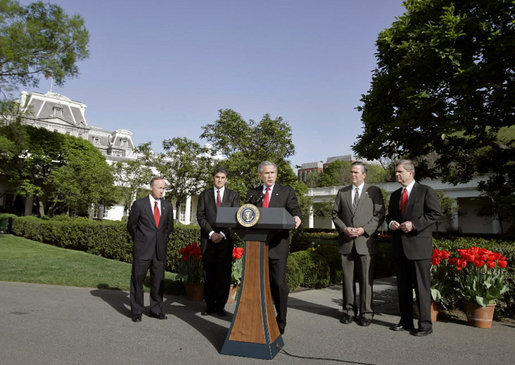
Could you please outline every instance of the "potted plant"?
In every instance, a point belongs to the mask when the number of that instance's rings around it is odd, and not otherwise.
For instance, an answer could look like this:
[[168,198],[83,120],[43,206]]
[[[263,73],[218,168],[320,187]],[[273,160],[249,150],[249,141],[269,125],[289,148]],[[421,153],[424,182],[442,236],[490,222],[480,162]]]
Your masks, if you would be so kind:
[[184,282],[188,299],[200,301],[203,299],[203,269],[201,257],[202,253],[201,248],[196,241],[179,250],[182,255],[182,258],[178,266],[178,278]]
[[234,247],[232,255],[233,255],[231,276],[231,286],[228,301],[229,304],[235,301],[238,288],[241,283],[242,277],[243,262],[242,258],[245,250],[241,247]]
[[491,327],[494,311],[496,303],[508,289],[505,279],[504,269],[507,267],[507,262],[506,257],[501,254],[482,248],[476,247],[472,247],[467,249],[457,249],[458,257],[449,258],[449,263],[455,266],[457,270],[456,277],[458,291],[465,304],[465,310],[469,323],[477,327],[487,328]]

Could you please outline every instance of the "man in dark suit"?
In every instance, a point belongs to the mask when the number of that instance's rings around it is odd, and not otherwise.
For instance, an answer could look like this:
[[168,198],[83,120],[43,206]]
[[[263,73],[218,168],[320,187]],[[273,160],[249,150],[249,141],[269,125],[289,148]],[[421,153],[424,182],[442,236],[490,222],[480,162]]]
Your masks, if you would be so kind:
[[228,228],[216,227],[216,221],[217,209],[220,207],[239,207],[239,194],[236,192],[225,187],[227,180],[227,171],[221,167],[217,167],[213,173],[213,183],[214,187],[203,191],[199,196],[197,208],[197,220],[201,228],[201,238],[202,256],[204,268],[204,298],[206,302],[206,309],[200,314],[205,315],[209,315],[215,312],[222,317],[226,315],[224,308],[228,298],[231,280],[233,242],[232,231]]
[[[287,259],[289,251],[289,230],[278,230],[270,233],[267,239],[269,250],[269,274],[272,297],[276,310],[277,314],[276,318],[280,332],[284,333],[286,324],[287,304],[289,289],[286,280],[286,273]],[[263,182],[262,186],[248,191],[246,201],[255,204],[259,207],[265,207],[284,208],[293,216],[295,223],[295,228],[300,227],[302,214],[294,191],[291,187],[278,184],[276,184],[277,172],[277,167],[273,162],[265,161],[258,166],[259,179]]]
[[[395,172],[396,178],[402,187],[391,194],[386,220],[389,228],[393,233],[393,254],[397,269],[397,281],[400,313],[401,317],[399,323],[390,328],[395,331],[409,330],[412,335],[419,336],[425,336],[433,332],[430,312],[431,298],[431,282],[430,271],[432,252],[432,233],[436,223],[441,216],[440,204],[436,192],[428,186],[417,183],[414,179],[415,173],[414,164],[409,160],[402,160],[397,164]],[[419,312],[418,330],[413,327],[413,297],[412,288],[415,288]]]
[[173,229],[173,209],[171,203],[163,199],[165,188],[164,177],[153,177],[150,183],[150,194],[146,197],[136,200],[132,205],[128,219],[127,228],[133,240],[133,258],[130,293],[130,299],[132,319],[135,323],[141,321],[144,305],[144,297],[143,284],[148,270],[150,269],[150,279],[151,283],[150,294],[150,316],[159,319],[167,319],[163,311],[163,286],[165,273],[166,255],[169,236]]
[[357,276],[359,284],[359,312],[358,325],[367,326],[371,323],[373,315],[372,301],[373,289],[373,255],[377,253],[377,232],[384,220],[385,211],[383,197],[379,188],[365,183],[367,168],[362,162],[354,162],[351,166],[350,176],[352,184],[339,190],[334,203],[332,213],[332,218],[339,235],[339,243],[338,248],[342,258],[343,282],[343,314],[340,321],[345,324],[351,323],[357,311],[355,304],[355,287],[354,282],[355,262],[357,267]]

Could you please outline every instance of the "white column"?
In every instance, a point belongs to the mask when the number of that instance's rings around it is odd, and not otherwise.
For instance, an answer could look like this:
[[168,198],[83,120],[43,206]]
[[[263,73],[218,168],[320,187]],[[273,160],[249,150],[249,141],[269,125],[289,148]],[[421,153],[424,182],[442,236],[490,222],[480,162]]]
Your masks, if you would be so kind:
[[308,221],[308,228],[314,228],[314,220],[313,205],[311,205],[310,210]]
[[453,231],[458,232],[459,230],[459,217],[458,213],[459,211],[458,200],[456,199],[453,200],[452,210],[451,227]]
[[191,216],[191,197],[187,197],[185,205],[185,219],[183,223],[186,224],[191,224],[190,218]]

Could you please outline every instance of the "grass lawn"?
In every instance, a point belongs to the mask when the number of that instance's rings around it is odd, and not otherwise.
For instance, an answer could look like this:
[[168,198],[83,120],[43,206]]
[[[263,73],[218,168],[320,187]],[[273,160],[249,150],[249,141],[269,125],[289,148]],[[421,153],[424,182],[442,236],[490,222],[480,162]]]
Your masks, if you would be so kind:
[[[56,247],[12,235],[0,234],[0,281],[12,281],[95,288],[108,288],[129,291],[131,268],[131,264],[116,261],[78,251]],[[182,284],[175,281],[176,274],[166,271],[165,280],[165,293],[176,294],[182,290]],[[148,285],[144,289],[148,291]]]

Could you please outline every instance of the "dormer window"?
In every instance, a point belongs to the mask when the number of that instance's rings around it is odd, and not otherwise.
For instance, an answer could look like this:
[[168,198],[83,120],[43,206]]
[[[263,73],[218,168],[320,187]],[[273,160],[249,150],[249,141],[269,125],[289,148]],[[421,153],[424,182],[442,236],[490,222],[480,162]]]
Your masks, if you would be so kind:
[[53,112],[52,116],[55,117],[63,117],[63,107],[59,105],[55,105],[57,106],[53,106],[52,111]]
[[128,145],[128,140],[124,139],[122,139],[121,142],[121,146],[123,147],[127,147]]

